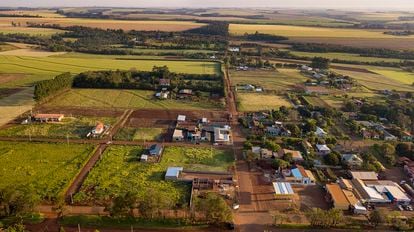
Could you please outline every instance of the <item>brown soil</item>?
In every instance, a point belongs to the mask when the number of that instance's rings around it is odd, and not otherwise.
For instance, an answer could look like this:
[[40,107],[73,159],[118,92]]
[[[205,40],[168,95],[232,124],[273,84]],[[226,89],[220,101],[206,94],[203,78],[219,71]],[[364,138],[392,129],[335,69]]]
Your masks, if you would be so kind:
[[22,78],[26,76],[23,74],[0,74],[0,84],[2,84],[14,81],[15,80],[21,79]]

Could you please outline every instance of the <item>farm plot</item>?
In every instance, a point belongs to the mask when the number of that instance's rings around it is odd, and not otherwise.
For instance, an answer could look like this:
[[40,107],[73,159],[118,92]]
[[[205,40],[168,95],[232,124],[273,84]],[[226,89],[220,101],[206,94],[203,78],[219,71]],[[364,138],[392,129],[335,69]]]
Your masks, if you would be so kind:
[[14,124],[5,127],[4,129],[0,130],[0,136],[9,137],[36,137],[59,138],[67,138],[76,139],[85,138],[88,133],[95,127],[98,122],[102,122],[106,125],[112,125],[116,122],[116,118],[92,117],[80,117],[76,118],[72,117],[65,117],[62,122],[54,123],[36,123],[23,125],[19,124],[18,125]]
[[369,57],[358,55],[360,54],[348,53],[321,53],[307,52],[291,51],[289,52],[296,56],[305,57],[322,57],[330,59],[335,59],[348,61],[369,62],[379,62],[383,61],[388,62],[400,62],[404,60],[399,59],[389,58]]
[[50,201],[55,199],[60,195],[73,179],[79,170],[92,153],[94,147],[90,145],[78,145],[72,144],[69,146],[64,144],[28,143],[0,142],[0,167],[0,189],[10,189],[30,186],[43,200]]
[[217,109],[221,107],[220,103],[212,101],[205,101],[199,102],[183,100],[173,100],[169,99],[163,100],[158,100],[154,98],[154,91],[134,90],[124,90],[102,89],[72,89],[71,91],[64,93],[53,100],[44,105],[48,107],[56,107],[60,106],[69,107],[78,107],[101,108],[123,108],[146,109]]
[[35,103],[33,99],[33,88],[26,88],[11,95],[4,97],[0,99],[0,126],[7,123],[23,113],[30,110],[33,107]]
[[259,70],[249,71],[231,71],[230,75],[233,85],[240,85],[251,84],[257,86],[263,87],[266,92],[268,90],[273,91],[284,92],[295,87],[296,85],[304,83],[306,79],[298,70],[294,69],[279,69],[276,71]]
[[371,71],[372,71],[388,78],[400,83],[409,85],[413,85],[414,83],[414,73],[404,71],[395,69],[380,69],[376,68],[378,69],[371,69]]
[[166,128],[133,128],[127,127],[129,128],[123,128],[115,135],[114,139],[117,140],[140,141],[162,141],[164,133],[166,132]]
[[[370,72],[359,72],[355,71],[335,70],[335,72],[345,75],[347,75],[355,79],[362,85],[368,89],[373,91],[378,90],[388,90],[405,91],[414,92],[414,87],[412,83],[408,84],[411,78],[409,74],[402,73],[402,72],[391,71],[371,70],[378,73]],[[384,75],[380,74],[384,72]]]
[[44,18],[6,17],[2,17],[0,20],[0,25],[9,25],[13,22],[17,24],[20,23],[21,27],[12,27],[18,29],[25,30],[30,28],[25,27],[27,22],[39,24],[58,24],[61,26],[81,26],[105,29],[120,29],[128,31],[130,30],[147,31],[168,31],[172,32],[177,31],[183,31],[200,27],[205,25],[205,24],[188,21],[155,21],[147,20],[143,21],[127,20],[96,19],[72,18]]
[[281,96],[264,94],[250,93],[237,93],[238,110],[241,111],[245,112],[258,111],[266,110],[277,109],[282,106],[290,107],[292,106],[285,98]]
[[180,166],[187,170],[220,171],[227,171],[227,168],[233,164],[233,157],[228,153],[214,149],[196,148],[166,147],[160,163],[145,163],[139,162],[139,158],[143,150],[141,147],[125,146],[112,146],[107,149],[102,158],[92,170],[84,182],[79,192],[74,196],[74,200],[78,203],[83,204],[94,203],[101,204],[105,203],[113,197],[117,196],[130,192],[137,194],[142,199],[150,189],[158,194],[168,193],[168,195],[174,205],[186,205],[189,199],[190,186],[186,184],[178,182],[164,181],[165,170],[169,167],[176,166]]
[[[16,33],[27,34],[33,36],[43,36],[47,37],[51,36],[55,34],[65,32],[62,30],[48,28],[44,28],[24,27],[16,27],[8,26],[9,24],[6,26],[3,25],[5,24],[0,23],[0,33],[7,34],[12,34]],[[2,21],[1,18],[0,21]]]

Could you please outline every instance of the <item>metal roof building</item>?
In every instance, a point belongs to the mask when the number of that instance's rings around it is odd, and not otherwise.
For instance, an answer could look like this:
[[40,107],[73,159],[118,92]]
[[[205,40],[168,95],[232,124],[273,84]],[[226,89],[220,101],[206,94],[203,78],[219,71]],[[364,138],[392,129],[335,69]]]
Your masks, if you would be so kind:
[[286,182],[273,182],[274,192],[275,190],[275,195],[276,199],[290,199],[294,196],[294,192],[292,188],[290,183]]

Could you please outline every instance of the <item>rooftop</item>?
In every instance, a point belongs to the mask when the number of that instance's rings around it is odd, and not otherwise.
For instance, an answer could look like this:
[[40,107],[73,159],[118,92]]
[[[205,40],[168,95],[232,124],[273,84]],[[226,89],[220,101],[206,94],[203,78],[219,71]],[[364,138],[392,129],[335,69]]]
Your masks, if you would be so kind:
[[370,180],[378,180],[377,173],[370,171],[350,171],[350,173],[353,179]]
[[293,189],[292,188],[290,183],[284,182],[273,182],[273,185],[275,192],[276,195],[293,195],[294,193]]
[[346,205],[344,204],[349,204],[349,202],[346,197],[344,193],[338,184],[326,184],[326,188],[329,193],[330,194],[332,199],[335,203],[335,204]]

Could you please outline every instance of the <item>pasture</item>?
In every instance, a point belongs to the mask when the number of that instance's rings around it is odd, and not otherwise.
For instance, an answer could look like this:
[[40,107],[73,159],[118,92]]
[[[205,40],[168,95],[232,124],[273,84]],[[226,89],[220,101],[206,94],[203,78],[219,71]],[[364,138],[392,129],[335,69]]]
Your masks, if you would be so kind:
[[[0,25],[4,25],[11,26],[12,22],[22,25],[19,27],[13,27],[17,30],[27,30],[26,24],[27,22],[39,24],[58,24],[65,27],[68,26],[82,26],[95,28],[108,29],[120,29],[128,31],[130,30],[147,31],[166,31],[170,32],[179,31],[183,31],[200,27],[206,24],[204,24],[191,21],[161,21],[141,20],[142,21],[129,20],[98,19],[78,18],[67,18],[63,17],[59,18],[50,17],[38,18],[12,17],[0,17]],[[34,31],[38,28],[33,28]]]
[[375,68],[369,70],[372,71],[388,78],[395,81],[403,84],[412,85],[414,84],[414,73],[404,71],[396,69],[390,69],[392,68],[386,69],[388,68],[381,68],[383,69],[378,68],[374,69]]
[[27,34],[33,36],[44,36],[48,37],[58,33],[62,33],[63,31],[61,30],[49,28],[43,28],[25,27],[21,27],[5,26],[2,22],[1,24],[2,19],[0,17],[0,33],[7,34],[12,34],[16,33]]
[[306,52],[294,51],[290,51],[291,54],[302,57],[312,57],[310,58],[317,57],[322,57],[330,59],[335,59],[348,61],[369,62],[383,62],[381,61],[390,62],[400,62],[404,60],[399,59],[389,58],[369,57],[358,55],[360,54],[344,53],[320,53]]
[[68,107],[66,106],[74,107],[97,108],[112,108],[147,109],[176,109],[199,110],[218,109],[223,106],[218,102],[210,101],[199,101],[201,102],[186,100],[174,100],[170,99],[162,100],[155,99],[154,95],[155,91],[135,90],[126,90],[104,89],[73,89],[70,91],[62,94],[51,101],[46,103],[45,106],[58,107]]
[[162,140],[163,136],[163,135],[166,131],[162,128],[133,128],[127,127],[129,128],[121,128],[115,136],[114,139],[118,140],[139,141],[158,141]]
[[237,93],[238,110],[241,111],[246,112],[259,111],[277,109],[282,106],[291,107],[292,105],[282,96],[272,95],[268,94],[248,93]]
[[72,144],[69,146],[65,144],[39,143],[30,143],[22,142],[18,143],[12,142],[0,142],[0,167],[0,189],[10,189],[24,187],[29,187],[43,199],[47,201],[53,201],[62,193],[79,171],[79,170],[90,156],[94,148],[92,145],[84,145]]
[[[4,97],[0,99],[0,126],[7,123],[23,113],[30,110],[33,106],[35,103],[33,99],[33,88],[27,88],[23,90],[8,96]],[[2,86],[3,84],[0,81],[0,83]]]
[[257,86],[261,86],[267,91],[273,91],[284,92],[295,87],[295,85],[301,84],[305,82],[307,78],[300,74],[299,70],[295,69],[278,69],[276,70],[264,70],[242,71],[238,71],[232,70],[230,74],[231,79],[234,86],[239,85],[251,84]]
[[220,64],[214,62],[196,61],[151,60],[129,59],[119,59],[111,57],[101,58],[91,58],[87,56],[80,58],[52,57],[37,57],[15,56],[0,56],[0,74],[21,74],[25,75],[24,77],[14,81],[6,83],[5,87],[10,87],[26,85],[31,85],[33,82],[52,78],[57,75],[66,72],[70,72],[75,74],[87,71],[100,70],[126,70],[135,69],[143,71],[149,71],[155,66],[168,66],[171,72],[199,74],[219,74],[220,70]]
[[190,186],[181,182],[164,181],[164,176],[168,167],[180,166],[187,170],[220,171],[227,171],[227,168],[233,164],[233,156],[225,152],[213,149],[203,148],[166,147],[160,163],[143,163],[139,161],[141,155],[143,151],[142,147],[126,146],[111,146],[105,152],[102,158],[92,170],[87,177],[80,190],[74,197],[75,202],[83,204],[94,203],[101,204],[116,196],[130,192],[136,193],[140,198],[145,197],[145,193],[150,189],[154,190],[158,194],[168,193],[169,197],[174,204],[185,205],[189,202]]
[[95,127],[98,122],[102,122],[106,125],[112,125],[116,122],[116,118],[92,117],[80,117],[76,118],[72,117],[65,117],[62,122],[56,123],[39,123],[27,124],[23,125],[19,124],[18,125],[14,124],[0,130],[0,136],[9,137],[35,137],[58,138],[63,138],[76,139],[85,138],[88,133]]

